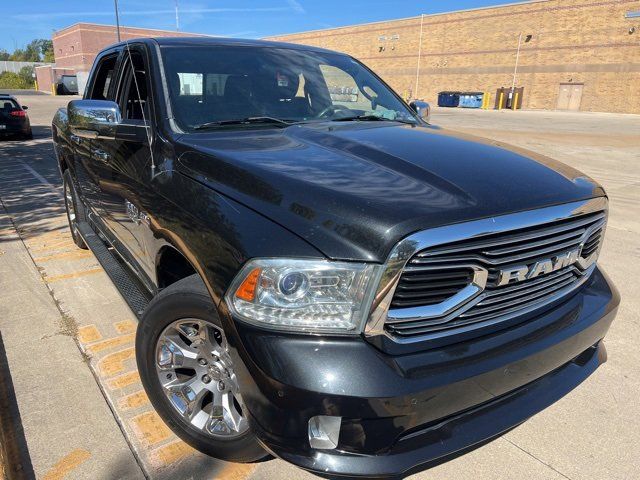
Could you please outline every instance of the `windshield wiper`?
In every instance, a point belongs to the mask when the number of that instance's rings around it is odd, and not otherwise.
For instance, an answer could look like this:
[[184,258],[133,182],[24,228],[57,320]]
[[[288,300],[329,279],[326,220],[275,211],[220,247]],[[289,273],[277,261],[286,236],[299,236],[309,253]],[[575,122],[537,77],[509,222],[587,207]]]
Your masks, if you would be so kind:
[[265,116],[260,116],[256,117],[249,117],[242,119],[233,119],[207,122],[194,127],[195,130],[200,130],[230,125],[246,125],[264,123],[278,125],[280,125],[284,127],[292,125],[293,123],[277,118]]
[[373,115],[355,115],[357,116],[338,117],[340,118],[331,119],[331,121],[337,121],[335,122],[345,121],[343,122],[350,121],[386,121],[403,123],[408,124],[413,124],[417,123],[409,120],[394,119]]

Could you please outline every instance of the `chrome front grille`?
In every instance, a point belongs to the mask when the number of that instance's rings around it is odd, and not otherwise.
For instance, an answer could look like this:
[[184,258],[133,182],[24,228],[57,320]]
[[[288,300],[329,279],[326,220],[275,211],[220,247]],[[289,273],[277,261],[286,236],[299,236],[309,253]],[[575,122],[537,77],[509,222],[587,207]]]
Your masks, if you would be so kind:
[[[496,228],[489,231],[481,230],[474,235],[473,228],[458,227],[460,232],[454,240],[434,243],[413,253],[398,273],[394,291],[389,290],[390,299],[384,320],[383,330],[389,335],[401,341],[409,341],[413,338],[453,333],[461,328],[474,328],[498,322],[539,309],[563,297],[583,283],[592,271],[603,239],[606,220],[606,200],[589,202],[589,208],[569,210],[564,217],[557,215],[558,207],[551,207],[549,218],[542,214],[536,223],[536,215],[528,212],[523,215],[532,217],[531,221],[517,221],[517,214],[501,221],[507,227],[511,224],[516,228]],[[505,279],[504,274],[515,267],[523,267],[528,274],[522,277]],[[446,239],[448,230],[457,226],[451,226],[434,231],[432,237]],[[553,269],[541,268],[534,276],[535,267],[540,264],[553,265]],[[573,255],[571,262],[562,263],[558,260],[569,254]],[[491,225],[488,220],[471,223]],[[479,270],[484,272],[484,279],[477,275]],[[465,239],[465,230],[470,233]]]
[[405,269],[396,289],[391,306],[393,308],[402,308],[437,304],[449,298],[463,289],[471,282],[474,271],[464,266],[460,267],[454,267],[441,270],[410,269],[411,267]]

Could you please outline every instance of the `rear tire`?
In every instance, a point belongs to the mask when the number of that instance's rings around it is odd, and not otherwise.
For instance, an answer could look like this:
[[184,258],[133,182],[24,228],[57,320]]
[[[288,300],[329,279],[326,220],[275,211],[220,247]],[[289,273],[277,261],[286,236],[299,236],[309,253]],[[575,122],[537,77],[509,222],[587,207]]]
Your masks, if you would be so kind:
[[88,249],[88,248],[78,231],[78,223],[86,220],[84,208],[78,197],[74,187],[71,175],[68,169],[63,174],[63,181],[64,197],[67,217],[72,238],[75,244],[82,249]]
[[231,360],[227,354],[226,340],[215,305],[199,276],[194,274],[171,285],[159,293],[148,306],[137,328],[136,341],[136,356],[138,368],[143,385],[152,404],[165,423],[184,441],[201,452],[223,460],[244,463],[254,462],[268,456],[249,427],[245,416],[242,412],[241,398]]

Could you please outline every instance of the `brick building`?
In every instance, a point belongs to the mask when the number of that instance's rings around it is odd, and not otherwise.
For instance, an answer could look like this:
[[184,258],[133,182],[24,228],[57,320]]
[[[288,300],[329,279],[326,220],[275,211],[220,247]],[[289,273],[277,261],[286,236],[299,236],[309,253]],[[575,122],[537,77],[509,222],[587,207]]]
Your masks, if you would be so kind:
[[589,111],[640,113],[640,0],[536,0],[528,2],[417,17],[272,37],[269,39],[319,46],[348,53],[366,63],[402,95],[408,98],[423,98],[435,104],[438,92],[448,90],[491,92],[494,98],[498,87],[512,87],[519,40],[520,48],[516,78],[516,87],[524,87],[523,108],[538,109],[571,109]]
[[[83,91],[87,76],[96,56],[101,50],[109,45],[117,42],[116,26],[85,23],[78,23],[55,32],[52,36],[55,60],[55,66],[36,69],[39,90],[46,91],[51,91],[52,83],[57,81],[61,74],[77,74],[80,92]],[[136,38],[149,37],[199,36],[199,34],[162,30],[120,26],[120,32],[121,40],[128,40]]]

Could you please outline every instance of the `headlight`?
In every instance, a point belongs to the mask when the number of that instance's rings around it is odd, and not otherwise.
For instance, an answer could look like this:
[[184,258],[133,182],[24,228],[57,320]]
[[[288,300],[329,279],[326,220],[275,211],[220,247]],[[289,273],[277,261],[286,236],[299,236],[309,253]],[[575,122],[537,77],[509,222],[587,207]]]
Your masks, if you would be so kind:
[[227,303],[232,311],[243,320],[253,324],[294,331],[348,333],[356,334],[360,333],[373,298],[381,270],[381,266],[368,264],[317,260],[281,259],[256,259],[248,262],[236,277],[226,296]]

